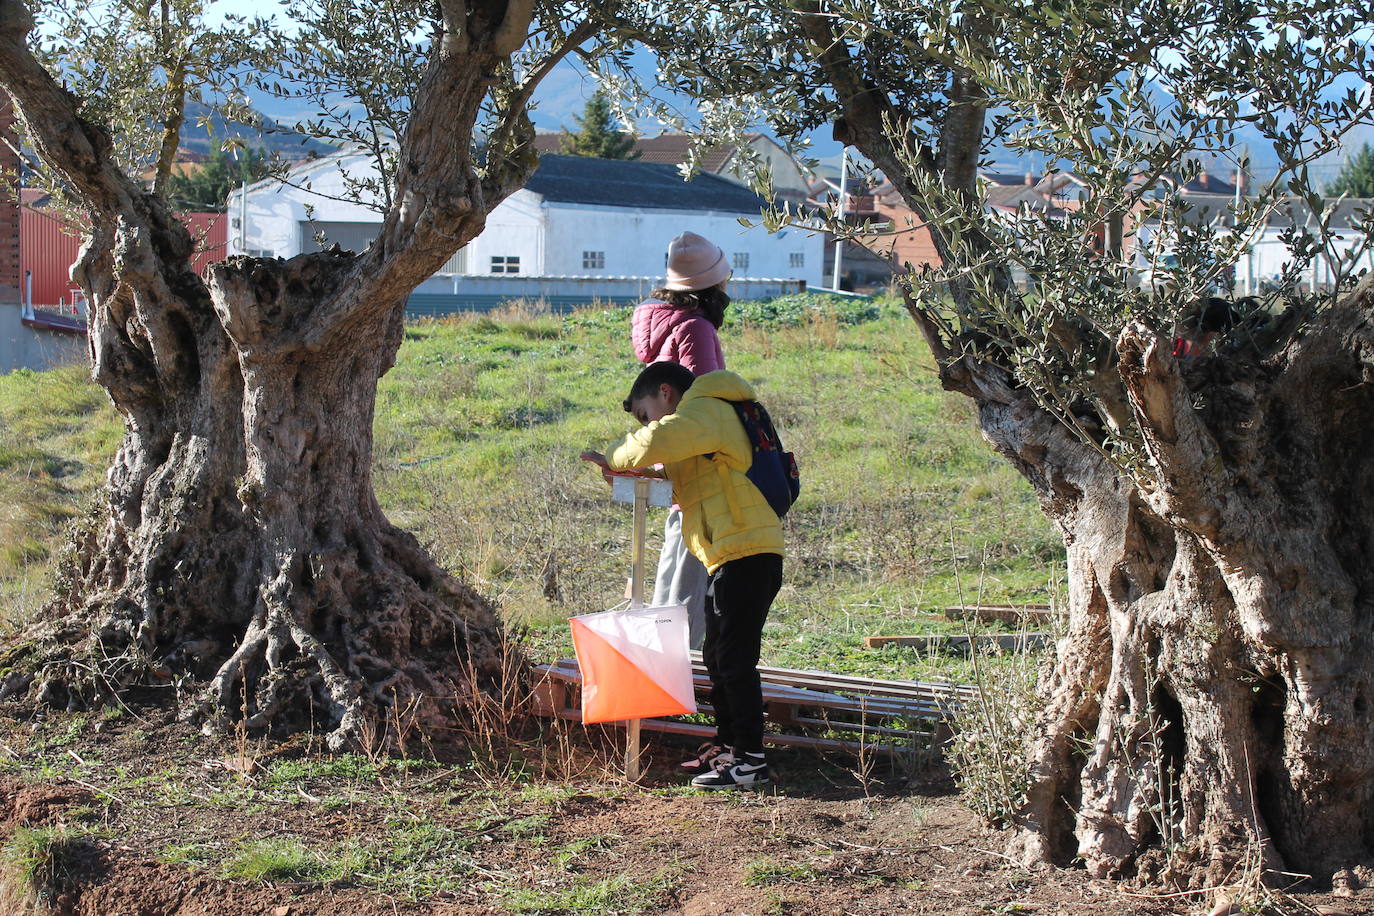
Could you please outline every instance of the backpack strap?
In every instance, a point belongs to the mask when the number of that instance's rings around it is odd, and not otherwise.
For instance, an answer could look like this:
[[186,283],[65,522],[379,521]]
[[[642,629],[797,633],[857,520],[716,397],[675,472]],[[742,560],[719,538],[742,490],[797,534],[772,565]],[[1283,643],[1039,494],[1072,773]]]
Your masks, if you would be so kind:
[[[736,526],[742,525],[744,521],[743,512],[738,501],[729,467],[721,454],[717,452],[710,455],[711,459],[715,465],[720,476],[722,487],[731,515],[732,520]],[[728,405],[733,409],[734,403],[724,398],[714,398]],[[752,454],[752,442],[750,448]]]

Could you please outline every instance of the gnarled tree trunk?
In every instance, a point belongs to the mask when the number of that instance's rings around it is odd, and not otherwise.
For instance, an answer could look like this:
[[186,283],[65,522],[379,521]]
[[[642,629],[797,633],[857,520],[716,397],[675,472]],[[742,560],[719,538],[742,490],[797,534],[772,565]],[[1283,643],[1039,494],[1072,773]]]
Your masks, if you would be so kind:
[[1243,347],[1181,363],[1171,355],[1171,339],[1138,324],[1126,328],[1116,344],[1126,401],[1146,439],[1145,461],[1130,474],[1069,431],[996,367],[950,351],[931,325],[923,325],[942,364],[942,381],[978,401],[983,432],[1033,485],[1045,511],[1061,530],[1069,553],[1069,632],[1060,642],[1031,752],[1033,785],[1020,818],[1019,851],[1027,861],[1066,862],[1078,855],[1095,875],[1143,874],[1217,883],[1235,879],[1237,865],[1253,863],[1351,887],[1368,881],[1374,832],[1374,736],[1368,726],[1374,629],[1374,462],[1373,287],[1368,282],[1273,354]]
[[[1374,280],[1297,330],[1301,315],[1286,316],[1218,355],[1175,361],[1170,336],[1139,323],[1129,325],[1098,363],[1096,391],[1077,430],[1038,403],[984,336],[959,331],[958,315],[978,314],[979,303],[1007,286],[986,237],[963,238],[958,264],[977,264],[978,278],[960,272],[952,282],[956,340],[912,303],[911,309],[940,366],[942,384],[975,400],[985,436],[1027,479],[1067,545],[1070,623],[1040,693],[1044,702],[1030,750],[1032,786],[1020,816],[1016,850],[1026,862],[1084,862],[1095,875],[1144,875],[1211,884],[1235,879],[1239,863],[1308,874],[1349,887],[1374,878],[1374,730],[1369,727],[1374,646],[1374,332]],[[938,148],[913,148],[900,128],[913,117],[871,78],[878,64],[853,56],[825,16],[803,22],[844,113],[836,133],[876,162],[907,204],[926,219],[921,182],[939,182],[977,224],[976,165],[987,101],[974,83],[951,71],[938,125]],[[1105,423],[1141,431],[1143,452],[1135,463],[1115,461],[1086,431]],[[942,257],[952,248],[939,220],[927,223]]]
[[[75,272],[89,300],[92,371],[124,418],[126,431],[98,513],[81,533],[46,624],[11,651],[5,694],[31,687],[47,702],[72,706],[147,679],[190,678],[185,711],[210,723],[243,714],[251,727],[320,727],[336,747],[392,724],[433,721],[450,715],[472,673],[481,684],[498,666],[498,623],[488,603],[440,569],[411,536],[389,524],[374,496],[371,473],[375,390],[401,343],[404,302],[410,291],[482,228],[487,213],[534,170],[522,97],[518,99],[481,176],[470,159],[473,127],[494,72],[523,41],[531,18],[531,0],[449,2],[401,149],[395,200],[376,242],[363,254],[329,251],[282,260],[234,258],[213,266],[206,284],[191,269],[192,239],[162,201],[124,176],[112,161],[110,138],[77,115],[76,100],[56,85],[25,47],[32,21],[19,0],[0,1],[0,82],[11,93],[40,155],[66,178],[94,227]],[[591,36],[583,27],[564,45],[563,54]]]

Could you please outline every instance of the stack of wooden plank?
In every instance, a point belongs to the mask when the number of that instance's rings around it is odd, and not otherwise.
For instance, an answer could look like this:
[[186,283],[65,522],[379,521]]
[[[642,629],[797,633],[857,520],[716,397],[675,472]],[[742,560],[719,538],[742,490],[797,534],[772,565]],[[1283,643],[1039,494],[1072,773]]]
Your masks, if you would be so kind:
[[[854,751],[909,752],[916,736],[933,732],[939,737],[945,733],[947,719],[963,705],[977,697],[977,687],[948,683],[872,679],[830,673],[759,666],[766,712],[771,725],[764,739],[771,744]],[[534,712],[580,722],[581,674],[573,658],[535,668]],[[712,726],[671,718],[642,720],[642,728],[709,739],[714,733]],[[709,681],[698,653],[693,654],[693,676],[700,712],[709,713]]]

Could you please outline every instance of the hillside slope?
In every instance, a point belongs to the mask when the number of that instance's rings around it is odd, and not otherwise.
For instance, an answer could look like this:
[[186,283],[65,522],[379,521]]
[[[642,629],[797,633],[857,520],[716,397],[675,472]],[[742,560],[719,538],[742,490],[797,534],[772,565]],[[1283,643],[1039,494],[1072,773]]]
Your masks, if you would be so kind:
[[[928,609],[962,601],[1043,601],[1061,577],[1063,547],[1035,505],[1027,485],[982,441],[967,402],[940,390],[925,346],[898,308],[800,298],[765,305],[737,304],[722,336],[729,366],[753,381],[802,465],[803,494],[787,520],[788,557],[784,588],[769,622],[765,655],[774,664],[904,676],[938,673],[959,677],[958,662],[923,659],[904,649],[864,650],[862,636],[958,628],[927,619]],[[394,522],[414,531],[446,565],[499,601],[509,621],[528,629],[538,655],[568,653],[565,617],[615,605],[624,591],[631,521],[627,507],[611,503],[602,479],[576,457],[584,447],[602,447],[633,423],[619,405],[638,367],[629,351],[627,309],[589,310],[561,318],[518,307],[493,315],[410,325],[395,368],[381,382],[377,404],[375,466],[378,495]],[[11,628],[36,611],[45,598],[63,528],[94,497],[119,437],[118,417],[78,367],[49,372],[0,375],[0,567],[0,619]],[[661,515],[650,522],[654,555]]]

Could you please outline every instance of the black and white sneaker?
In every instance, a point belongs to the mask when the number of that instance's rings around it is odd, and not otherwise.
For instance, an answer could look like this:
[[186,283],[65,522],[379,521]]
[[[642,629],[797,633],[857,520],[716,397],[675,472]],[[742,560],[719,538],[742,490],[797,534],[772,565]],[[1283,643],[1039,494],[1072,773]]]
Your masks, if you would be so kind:
[[718,761],[723,757],[729,757],[733,761],[732,749],[708,742],[698,747],[696,756],[682,762],[679,767],[683,772],[694,774],[710,773]]
[[737,759],[732,756],[726,761],[726,754],[719,757],[712,771],[695,777],[691,782],[694,787],[711,790],[745,788],[752,788],[770,783],[768,767],[763,754],[744,753]]

